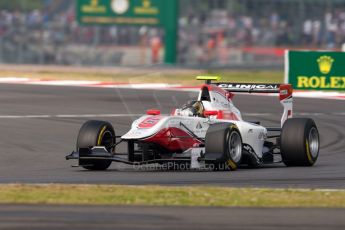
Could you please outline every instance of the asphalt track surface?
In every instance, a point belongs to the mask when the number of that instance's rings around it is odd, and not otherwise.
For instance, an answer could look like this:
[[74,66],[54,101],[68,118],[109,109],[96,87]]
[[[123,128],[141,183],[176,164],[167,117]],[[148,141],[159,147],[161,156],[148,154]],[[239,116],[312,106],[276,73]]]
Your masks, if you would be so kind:
[[160,229],[241,229],[246,230],[255,229],[270,230],[281,229],[285,230],[292,229],[315,230],[333,229],[340,230],[345,228],[344,209],[309,209],[291,208],[287,209],[271,208],[222,208],[212,207],[208,208],[178,207],[147,207],[125,206],[112,207],[108,206],[36,206],[14,205],[0,205],[0,229],[32,229],[43,230],[67,229],[82,230],[93,229],[141,229],[145,230]]
[[[66,161],[64,157],[74,149],[78,130],[84,122],[90,119],[109,120],[115,127],[117,134],[123,134],[129,129],[131,122],[150,108],[162,109],[162,113],[169,113],[173,109],[196,97],[197,93],[185,92],[121,89],[114,89],[10,84],[0,84],[0,138],[1,142],[0,183],[80,183],[144,185],[148,184],[171,185],[209,185],[232,186],[261,187],[335,188],[345,188],[345,101],[318,99],[306,99],[296,98],[294,103],[296,116],[305,116],[314,118],[319,129],[321,141],[321,148],[319,160],[314,167],[286,167],[281,164],[257,169],[240,169],[234,172],[188,171],[173,172],[153,169],[134,169],[130,166],[116,163],[111,166],[110,170],[103,172],[92,172],[77,168],[69,167],[76,162]],[[243,113],[246,120],[259,121],[268,126],[279,125],[282,108],[277,97],[249,96],[237,95],[234,101]]]

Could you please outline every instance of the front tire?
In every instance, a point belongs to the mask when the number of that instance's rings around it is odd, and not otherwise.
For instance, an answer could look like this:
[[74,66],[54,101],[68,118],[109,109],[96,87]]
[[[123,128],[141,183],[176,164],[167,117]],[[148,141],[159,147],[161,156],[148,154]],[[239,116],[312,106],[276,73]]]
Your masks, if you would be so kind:
[[[104,146],[108,152],[112,153],[112,148],[115,142],[115,132],[111,124],[105,121],[101,121],[91,120],[84,123],[79,132],[77,143],[77,150],[79,153],[81,148],[91,148],[95,146]],[[105,170],[111,165],[112,161],[110,160],[98,160],[89,159],[85,160],[79,160],[79,165],[86,169],[91,170]]]
[[284,123],[281,134],[281,153],[283,162],[287,166],[310,166],[314,165],[317,160],[319,153],[319,135],[318,130],[315,123],[312,119],[304,118],[293,118],[289,119]]
[[219,170],[227,168],[231,170],[236,170],[241,163],[242,153],[242,139],[239,130],[235,124],[227,123],[218,123],[210,126],[206,134],[205,141],[206,157],[214,160],[215,162],[214,166],[215,170]]

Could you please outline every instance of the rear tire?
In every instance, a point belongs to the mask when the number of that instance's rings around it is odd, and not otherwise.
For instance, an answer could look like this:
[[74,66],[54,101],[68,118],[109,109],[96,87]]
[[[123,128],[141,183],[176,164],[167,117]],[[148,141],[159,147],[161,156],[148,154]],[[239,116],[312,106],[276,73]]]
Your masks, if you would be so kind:
[[317,160],[319,153],[319,135],[318,130],[315,123],[312,119],[304,118],[293,118],[289,119],[284,123],[281,134],[281,153],[283,162],[287,166],[310,166],[314,165]]
[[218,123],[210,126],[206,134],[205,140],[206,156],[208,158],[215,160],[214,169],[219,170],[225,169],[236,170],[241,163],[242,153],[242,139],[239,130],[235,124],[227,123]]
[[[77,151],[79,152],[80,148],[91,148],[95,146],[105,146],[108,152],[112,153],[112,148],[115,142],[115,132],[111,124],[105,121],[101,121],[91,120],[84,123],[79,132],[77,143]],[[91,170],[105,170],[111,165],[112,161],[110,160],[92,160],[86,159],[88,160],[79,160],[79,165],[86,169]]]

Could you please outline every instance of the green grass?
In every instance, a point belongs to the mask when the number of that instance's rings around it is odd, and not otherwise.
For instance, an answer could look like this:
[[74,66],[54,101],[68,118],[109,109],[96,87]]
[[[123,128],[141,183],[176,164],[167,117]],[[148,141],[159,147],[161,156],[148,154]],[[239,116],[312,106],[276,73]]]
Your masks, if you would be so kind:
[[196,75],[216,75],[222,77],[222,81],[233,82],[249,82],[272,83],[283,83],[283,72],[277,71],[205,71],[201,71],[193,70],[195,71],[185,70],[172,71],[170,72],[165,70],[161,71],[156,70],[148,71],[121,71],[114,73],[108,72],[82,71],[84,70],[76,71],[44,71],[40,70],[36,71],[17,70],[0,70],[0,77],[10,77],[8,76],[25,77],[35,79],[79,80],[96,80],[108,82],[127,83],[162,83],[188,85],[197,85],[201,83],[195,80]]
[[241,188],[211,187],[203,187],[199,186],[193,187],[143,186],[96,185],[63,185],[59,184],[43,185],[29,185],[11,184],[9,185],[0,185],[0,203],[23,204],[43,204],[98,205],[139,205],[174,206],[221,206],[228,207],[232,206],[251,207],[332,207],[345,208],[345,190],[340,191],[285,189],[269,189]]

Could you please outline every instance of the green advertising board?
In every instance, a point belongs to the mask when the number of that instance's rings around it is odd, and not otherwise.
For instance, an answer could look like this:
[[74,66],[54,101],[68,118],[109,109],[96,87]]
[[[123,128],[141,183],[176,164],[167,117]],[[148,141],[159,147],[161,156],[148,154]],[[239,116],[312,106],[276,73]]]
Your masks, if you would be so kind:
[[176,63],[177,43],[178,17],[178,0],[78,0],[76,5],[77,17],[78,22],[82,25],[129,25],[140,26],[144,25],[149,26],[155,26],[164,28],[165,32],[165,63]]
[[292,84],[294,89],[305,90],[322,90],[345,91],[345,52],[301,51],[286,51],[285,58],[285,82]]

